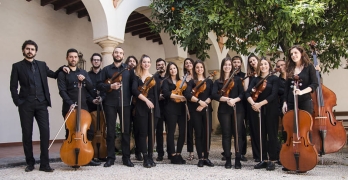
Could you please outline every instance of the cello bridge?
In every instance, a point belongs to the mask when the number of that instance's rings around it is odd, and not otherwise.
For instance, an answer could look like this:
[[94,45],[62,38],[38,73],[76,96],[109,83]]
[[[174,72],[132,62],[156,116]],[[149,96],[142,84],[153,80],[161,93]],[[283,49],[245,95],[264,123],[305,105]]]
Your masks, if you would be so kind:
[[293,141],[293,144],[300,144],[302,142],[300,141]]
[[326,119],[328,117],[315,117],[315,119]]

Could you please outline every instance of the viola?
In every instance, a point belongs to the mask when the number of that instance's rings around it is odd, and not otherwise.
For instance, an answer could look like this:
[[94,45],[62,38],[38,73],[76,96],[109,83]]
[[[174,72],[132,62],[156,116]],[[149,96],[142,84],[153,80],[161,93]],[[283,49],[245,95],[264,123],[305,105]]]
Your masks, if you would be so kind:
[[[112,77],[106,80],[105,81],[106,84],[112,84],[116,82],[121,82],[122,80],[122,73],[126,70],[130,70],[134,68],[134,66],[130,65],[128,65],[128,66],[119,72],[115,72],[112,76]],[[110,88],[108,91],[109,92],[111,92],[113,89]]]
[[89,112],[85,110],[81,109],[81,95],[82,83],[80,80],[78,83],[79,92],[78,95],[78,108],[74,110],[70,113],[69,117],[66,117],[66,127],[69,131],[69,135],[67,139],[63,143],[60,150],[60,156],[62,161],[66,164],[70,166],[77,167],[88,164],[93,157],[94,153],[93,147],[91,143],[87,138],[87,131],[89,128],[92,120]]
[[275,68],[274,70],[270,72],[267,76],[261,79],[252,89],[251,96],[254,102],[255,101],[256,101],[261,93],[263,92],[267,85],[267,78],[274,74],[280,70],[280,68]]
[[[313,126],[312,137],[312,142],[315,146],[320,155],[336,152],[343,148],[347,141],[346,131],[341,121],[337,121],[334,116],[332,110],[333,107],[336,106],[337,99],[335,93],[325,86],[321,84],[319,72],[316,70],[316,74],[318,81],[319,85],[315,92],[311,93],[311,95],[313,102],[313,106],[314,110],[312,116],[314,120]],[[317,55],[314,46],[312,46],[313,52],[313,56],[314,66],[318,65]]]
[[[92,123],[93,123],[95,128],[94,137],[92,141],[93,148],[94,150],[94,158],[106,158],[107,156],[106,136],[106,125],[105,116],[102,106],[103,108],[102,104],[98,104],[97,107],[97,111],[95,111],[91,112],[92,119]],[[97,96],[99,96],[100,91],[97,91]],[[101,109],[102,107],[102,111]]]
[[229,78],[224,81],[222,89],[219,92],[219,94],[222,96],[228,97],[230,92],[233,88],[234,86],[234,82],[233,77],[234,79],[235,74],[239,69],[240,68],[236,68],[233,72]]
[[208,77],[203,80],[197,82],[195,87],[193,88],[191,92],[194,95],[192,96],[198,97],[199,94],[203,92],[204,92],[204,91],[206,88],[206,81],[210,78],[216,75],[216,71],[212,71],[214,72],[210,73]]
[[156,82],[155,81],[154,76],[160,72],[158,70],[154,75],[150,77],[150,76],[146,78],[143,85],[138,87],[138,89],[142,95],[144,95],[146,98],[148,95],[148,93],[151,88],[155,86]]
[[[176,82],[176,89],[172,90],[172,94],[178,95],[182,96],[183,95],[182,93],[187,87],[186,79],[189,73],[190,72],[186,73],[183,79]],[[173,99],[174,102],[179,103],[181,102],[181,100],[176,98],[177,99]]]
[[[298,109],[298,95],[294,95],[294,110],[291,110],[284,114],[283,119],[283,123],[284,129],[287,134],[287,140],[282,146],[280,153],[280,160],[283,166],[288,169],[292,171],[301,172],[307,171],[313,169],[316,165],[318,161],[318,154],[314,146],[309,139],[309,133],[312,129],[313,122],[312,117],[307,111],[301,110]],[[299,89],[299,77],[296,75],[294,78],[294,88]]]

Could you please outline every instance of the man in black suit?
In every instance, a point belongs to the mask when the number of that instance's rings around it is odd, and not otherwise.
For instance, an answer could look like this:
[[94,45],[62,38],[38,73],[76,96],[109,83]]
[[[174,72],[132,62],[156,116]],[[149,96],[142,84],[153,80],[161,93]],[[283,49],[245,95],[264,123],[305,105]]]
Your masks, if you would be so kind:
[[[33,156],[32,138],[33,124],[34,117],[36,118],[40,133],[40,148],[41,152],[40,157],[40,171],[53,172],[54,169],[51,168],[49,164],[49,157],[48,148],[50,131],[49,133],[49,118],[47,106],[51,106],[50,95],[48,86],[47,77],[57,78],[58,74],[63,68],[63,66],[54,72],[48,68],[45,62],[36,60],[34,58],[38,49],[37,44],[31,40],[26,40],[22,46],[22,50],[24,58],[23,60],[13,64],[10,81],[10,89],[13,101],[18,108],[22,130],[22,139],[27,166],[25,169],[26,172],[31,172],[34,168],[35,160]],[[18,94],[18,81],[20,86],[20,90]],[[69,70],[65,69],[63,70],[67,71]]]

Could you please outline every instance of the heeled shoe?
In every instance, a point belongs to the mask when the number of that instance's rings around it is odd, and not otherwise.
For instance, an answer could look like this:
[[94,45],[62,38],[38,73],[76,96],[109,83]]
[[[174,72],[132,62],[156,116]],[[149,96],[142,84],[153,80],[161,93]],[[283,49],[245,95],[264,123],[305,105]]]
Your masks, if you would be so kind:
[[187,160],[189,161],[192,161],[194,158],[194,154],[190,154],[188,158],[187,156]]
[[268,167],[267,166],[267,162],[266,161],[262,161],[253,167],[255,168],[253,169],[260,169]]
[[204,161],[204,165],[206,165],[210,167],[214,167],[214,165],[209,159],[205,159]]

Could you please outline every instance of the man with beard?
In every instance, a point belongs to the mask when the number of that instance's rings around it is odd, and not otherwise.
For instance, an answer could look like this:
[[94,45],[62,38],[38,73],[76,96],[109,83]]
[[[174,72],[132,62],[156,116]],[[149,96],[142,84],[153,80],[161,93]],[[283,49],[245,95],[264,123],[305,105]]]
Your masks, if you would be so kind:
[[[108,66],[104,67],[101,73],[101,78],[97,85],[97,89],[101,91],[106,92],[106,96],[104,100],[104,110],[106,118],[107,132],[107,147],[108,153],[106,164],[105,162],[104,167],[109,167],[113,165],[116,158],[115,155],[115,131],[117,114],[119,116],[120,122],[121,127],[123,127],[122,138],[121,145],[122,143],[122,157],[123,165],[130,167],[134,167],[134,164],[130,160],[130,133],[131,129],[130,122],[131,113],[130,109],[131,109],[130,103],[131,99],[131,90],[132,80],[134,75],[134,71],[124,70],[128,68],[128,64],[122,63],[124,56],[124,52],[121,47],[117,47],[114,49],[113,56],[114,62]],[[122,78],[121,82],[105,82],[108,80],[122,71]]]
[[164,128],[163,127],[163,123],[165,122],[164,115],[164,99],[161,89],[162,81],[164,80],[165,76],[165,72],[166,63],[164,59],[160,58],[159,57],[156,61],[156,70],[159,71],[154,77],[156,81],[156,84],[159,84],[157,92],[160,92],[159,97],[159,103],[161,115],[161,118],[158,119],[158,122],[156,128],[156,150],[158,154],[158,156],[156,159],[156,161],[162,161],[163,159],[164,154],[163,145],[163,132]]
[[[86,101],[88,92],[86,91],[91,91],[93,89],[93,85],[86,71],[82,69],[77,68],[78,58],[78,51],[72,48],[67,51],[66,58],[68,62],[68,66],[70,70],[70,73],[59,72],[58,76],[57,81],[60,97],[61,96],[63,101],[62,110],[62,115],[64,119],[70,109],[74,108],[75,103],[78,101],[79,92],[78,83],[80,81],[82,82],[81,97],[81,104],[76,104],[88,112],[88,107]],[[93,130],[93,125],[87,132],[87,140],[92,141],[94,135]],[[87,165],[96,166],[101,164],[99,162],[95,162],[93,160]],[[69,131],[70,130],[66,129],[66,140],[69,136]],[[77,166],[73,168],[78,168]]]
[[[23,145],[27,166],[25,169],[26,172],[31,172],[34,168],[35,160],[33,156],[32,138],[33,124],[34,117],[36,118],[40,133],[40,148],[41,152],[40,157],[40,171],[51,172],[55,171],[49,166],[49,157],[48,148],[50,132],[49,131],[49,118],[47,106],[51,106],[50,94],[48,86],[47,77],[53,78],[57,78],[58,73],[63,69],[68,72],[68,67],[62,67],[56,72],[51,71],[47,66],[45,62],[36,60],[34,58],[38,49],[37,44],[31,40],[26,40],[22,46],[22,51],[24,58],[23,60],[13,64],[10,81],[10,89],[13,101],[18,108],[22,130],[22,137]],[[18,95],[18,81],[20,85],[20,91]]]

